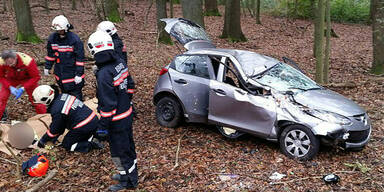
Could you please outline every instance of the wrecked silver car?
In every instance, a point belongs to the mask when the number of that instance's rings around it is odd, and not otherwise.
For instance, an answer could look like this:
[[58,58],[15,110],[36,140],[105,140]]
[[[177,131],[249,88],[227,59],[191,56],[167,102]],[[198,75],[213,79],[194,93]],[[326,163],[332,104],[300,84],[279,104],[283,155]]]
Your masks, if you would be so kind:
[[317,84],[298,69],[276,59],[249,51],[230,49],[219,49],[214,46],[203,29],[191,21],[179,18],[161,19],[167,24],[165,29],[189,51],[176,56],[171,63],[161,70],[159,78],[155,87],[153,101],[156,106],[156,116],[159,124],[166,127],[177,127],[181,121],[213,124],[217,126],[220,133],[229,138],[237,138],[246,133],[279,143],[282,152],[289,157],[301,160],[307,160],[313,158],[317,153],[321,144],[336,145],[356,150],[362,150],[367,143],[371,134],[371,123],[366,111],[350,100]]

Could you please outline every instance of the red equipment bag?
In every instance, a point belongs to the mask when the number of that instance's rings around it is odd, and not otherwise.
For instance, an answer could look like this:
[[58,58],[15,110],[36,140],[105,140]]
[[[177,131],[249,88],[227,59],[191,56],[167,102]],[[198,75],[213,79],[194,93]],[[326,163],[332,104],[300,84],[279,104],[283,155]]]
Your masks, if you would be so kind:
[[35,177],[40,177],[45,175],[49,166],[49,162],[47,158],[42,154],[38,153],[39,154],[35,155],[32,157],[27,161],[23,162],[22,166],[22,170],[24,174],[28,173],[30,176]]

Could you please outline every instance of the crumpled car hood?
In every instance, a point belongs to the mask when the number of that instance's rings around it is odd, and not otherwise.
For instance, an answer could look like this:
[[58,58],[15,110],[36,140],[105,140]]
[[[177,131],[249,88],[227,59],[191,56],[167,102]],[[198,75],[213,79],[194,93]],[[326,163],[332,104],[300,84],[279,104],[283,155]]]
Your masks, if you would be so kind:
[[361,108],[361,107],[351,100],[337,93],[330,90],[324,89],[319,90],[310,90],[298,93],[293,97],[297,102],[303,105],[313,109],[318,109],[332,112],[340,114],[346,116],[350,116],[359,115],[365,113],[365,110]]

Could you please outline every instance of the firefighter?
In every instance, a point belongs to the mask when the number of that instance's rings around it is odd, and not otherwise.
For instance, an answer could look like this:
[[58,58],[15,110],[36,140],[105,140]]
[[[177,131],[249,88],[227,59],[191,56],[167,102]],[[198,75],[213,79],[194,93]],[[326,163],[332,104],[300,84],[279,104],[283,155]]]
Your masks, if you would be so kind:
[[[117,30],[113,23],[110,21],[103,21],[98,24],[96,31],[103,31],[109,34],[111,37],[114,44],[114,49],[117,54],[124,60],[128,67],[127,53],[127,49],[123,42],[117,33]],[[134,93],[135,85],[133,78],[131,77],[128,83],[128,92],[131,99],[131,101]]]
[[[115,191],[126,189],[132,189],[137,187],[138,183],[137,161],[136,156],[134,140],[133,141],[132,123],[133,119],[131,102],[127,87],[131,77],[129,74],[127,66],[114,50],[114,45],[112,39],[107,33],[101,31],[97,31],[89,37],[87,45],[91,54],[95,58],[95,63],[99,69],[96,74],[97,86],[98,110],[101,116],[98,125],[98,133],[103,133],[108,132],[110,148],[112,160],[120,173],[112,176],[112,179],[120,181],[118,184],[110,186],[108,190]],[[99,134],[99,136],[105,136],[105,134]]]
[[88,107],[81,101],[74,96],[64,93],[59,95],[59,90],[56,86],[40,85],[33,92],[33,97],[36,103],[40,103],[48,106],[48,111],[51,115],[52,121],[47,131],[39,141],[37,146],[43,148],[48,141],[52,141],[55,142],[60,135],[64,133],[66,127],[69,131],[65,136],[62,142],[62,146],[68,151],[87,152],[91,151],[93,149],[100,149],[104,147],[93,137],[97,127],[98,119],[95,112]]
[[32,94],[33,90],[38,86],[38,82],[40,79],[40,74],[36,64],[33,58],[25,53],[17,52],[10,50],[4,50],[1,55],[0,62],[0,82],[1,86],[0,97],[0,119],[4,120],[6,119],[2,119],[7,103],[10,94],[14,95],[16,99],[20,98],[24,91],[26,91],[29,97],[29,99],[38,114],[46,113],[46,106],[39,104],[34,104]]
[[54,18],[52,22],[52,29],[55,30],[48,38],[47,47],[47,55],[45,58],[46,62],[44,71],[44,75],[49,75],[50,71],[54,64],[54,74],[58,85],[63,93],[67,93],[77,97],[79,100],[83,101],[82,89],[84,85],[84,52],[83,43],[77,35],[69,30],[74,28],[68,21],[66,17],[62,15],[59,15]]

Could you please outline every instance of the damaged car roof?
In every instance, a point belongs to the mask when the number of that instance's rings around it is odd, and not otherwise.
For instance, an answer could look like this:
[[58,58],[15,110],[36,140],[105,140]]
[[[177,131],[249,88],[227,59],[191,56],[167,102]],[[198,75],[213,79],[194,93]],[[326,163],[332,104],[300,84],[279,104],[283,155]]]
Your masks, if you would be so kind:
[[186,52],[186,54],[206,54],[219,55],[228,57],[232,56],[237,60],[247,76],[251,76],[259,74],[267,70],[275,65],[281,61],[279,61],[270,57],[253,52],[244,50],[230,49],[205,48],[203,49],[194,49]]

